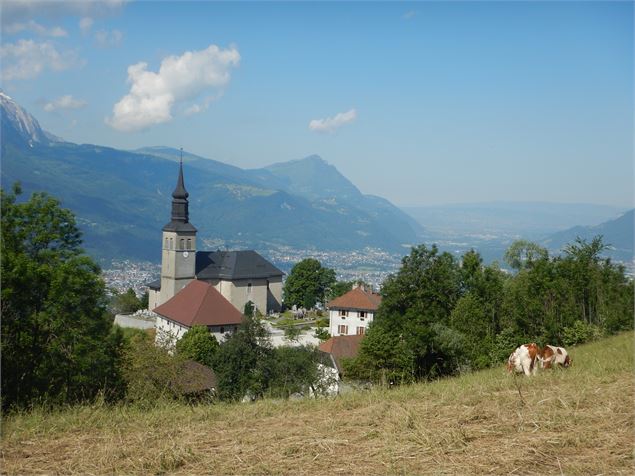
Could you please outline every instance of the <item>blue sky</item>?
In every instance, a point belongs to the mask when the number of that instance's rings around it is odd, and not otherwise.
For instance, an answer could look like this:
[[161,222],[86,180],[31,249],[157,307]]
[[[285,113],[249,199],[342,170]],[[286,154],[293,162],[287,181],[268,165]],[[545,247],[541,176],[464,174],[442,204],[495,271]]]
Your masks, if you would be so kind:
[[501,200],[580,202],[630,206],[633,202],[633,8],[632,2],[529,2],[307,3],[133,2],[42,3],[29,0],[2,4],[2,88],[35,116],[44,128],[72,142],[93,143],[128,149],[152,145],[174,146],[247,169],[316,154],[333,164],[364,192],[386,197],[397,204],[414,205]]

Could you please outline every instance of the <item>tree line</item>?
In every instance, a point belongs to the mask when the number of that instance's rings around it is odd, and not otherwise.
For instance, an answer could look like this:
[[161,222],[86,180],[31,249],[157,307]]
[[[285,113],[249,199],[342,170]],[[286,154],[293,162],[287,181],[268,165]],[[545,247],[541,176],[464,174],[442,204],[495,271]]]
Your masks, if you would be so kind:
[[497,263],[485,267],[480,255],[472,250],[464,254],[460,260],[434,246],[421,245],[413,248],[409,256],[403,257],[401,269],[385,281],[382,290],[383,300],[356,359],[347,362],[346,373],[351,378],[389,381],[394,383],[411,382],[499,364],[520,344],[533,341],[539,344],[573,345],[601,336],[633,328],[633,281],[627,277],[623,266],[601,257],[606,246],[599,235],[590,242],[580,239],[566,246],[562,255],[550,257],[547,250],[534,243],[521,240],[512,244],[506,253],[505,260],[513,270],[513,274],[502,271]]

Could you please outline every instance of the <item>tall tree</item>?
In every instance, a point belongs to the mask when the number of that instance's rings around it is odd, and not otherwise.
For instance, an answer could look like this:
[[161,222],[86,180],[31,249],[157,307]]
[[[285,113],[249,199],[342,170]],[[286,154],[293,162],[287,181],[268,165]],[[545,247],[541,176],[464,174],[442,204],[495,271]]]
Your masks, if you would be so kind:
[[505,276],[495,264],[485,267],[479,254],[473,250],[464,254],[461,262],[462,296],[457,302],[450,316],[450,326],[463,334],[467,343],[467,348],[471,366],[478,368],[484,367],[490,364],[492,352],[492,348],[495,344],[495,337],[500,331],[503,324],[503,314],[502,307]]
[[[429,248],[422,245],[413,248],[409,256],[404,257],[399,272],[386,280],[382,289],[382,302],[375,319],[368,332],[367,343],[360,348],[360,359],[371,365],[373,375],[380,375],[387,372],[400,381],[407,381],[456,371],[461,361],[461,335],[449,328],[449,317],[461,293],[461,278],[459,266],[449,253],[440,253],[436,245]],[[390,357],[380,358],[384,353],[383,349],[390,349]]]
[[11,194],[1,191],[2,222],[1,239],[2,303],[2,372],[3,406],[25,406],[35,401],[67,403],[91,398],[101,389],[112,390],[121,389],[118,363],[122,342],[121,332],[113,329],[111,316],[107,313],[105,287],[96,264],[82,253],[80,235],[73,214],[60,206],[59,201],[43,193],[35,193],[27,202],[17,203],[17,197],[21,191],[17,185]]
[[322,267],[321,263],[317,260],[313,258],[308,258],[301,261],[294,266],[287,277],[284,288],[284,301],[286,306],[290,307],[294,305],[309,309],[314,307],[317,302],[324,303],[326,299],[328,290],[336,283],[336,278],[335,271],[329,268]]
[[332,300],[352,290],[353,282],[351,281],[338,281],[332,285],[329,290],[328,295],[328,300]]
[[536,261],[548,259],[548,251],[544,248],[533,242],[525,240],[515,240],[510,246],[505,253],[504,260],[512,269],[519,270],[533,266]]
[[113,312],[117,314],[122,313],[133,313],[140,309],[147,308],[147,301],[144,307],[142,302],[136,295],[135,291],[130,287],[125,293],[115,293],[111,299],[111,308]]
[[219,398],[229,400],[238,400],[248,395],[257,398],[263,396],[267,388],[273,369],[272,359],[273,351],[269,338],[268,332],[259,319],[252,316],[246,316],[239,329],[220,345],[215,360],[213,368],[218,378],[219,392]]
[[268,393],[272,396],[277,397],[286,398],[295,393],[307,395],[310,389],[315,387],[318,383],[320,378],[317,367],[317,363],[318,357],[315,348],[300,346],[295,347],[287,346],[275,348],[273,358],[273,371],[269,383],[269,389]]

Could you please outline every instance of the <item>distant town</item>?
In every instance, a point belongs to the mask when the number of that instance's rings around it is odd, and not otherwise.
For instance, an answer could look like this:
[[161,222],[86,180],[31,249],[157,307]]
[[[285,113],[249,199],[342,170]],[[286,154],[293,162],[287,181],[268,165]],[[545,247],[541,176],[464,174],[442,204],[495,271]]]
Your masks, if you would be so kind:
[[[261,254],[286,273],[298,262],[308,257],[316,258],[324,266],[335,270],[339,281],[352,281],[361,280],[378,290],[387,276],[398,271],[402,257],[406,254],[390,253],[379,249],[371,248],[351,252],[331,251],[302,250],[284,246],[276,248],[256,250]],[[147,261],[139,261],[123,259],[118,259],[102,265],[103,269],[102,274],[109,290],[119,292],[124,292],[131,288],[139,295],[143,294],[147,289],[146,284],[159,278],[161,269],[160,264]]]
[[[333,251],[301,250],[283,246],[278,248],[260,249],[256,250],[287,274],[294,264],[308,257],[316,258],[326,267],[334,269],[339,281],[355,281],[360,280],[370,285],[376,290],[380,290],[383,282],[389,275],[398,271],[403,256],[407,254],[406,250],[401,254],[388,252],[370,247],[360,251],[343,252],[339,251]],[[102,264],[102,274],[107,286],[110,291],[124,292],[131,288],[140,296],[147,290],[146,284],[160,277],[160,264],[147,261],[120,259]],[[625,275],[635,278],[635,262],[618,262],[625,266]],[[461,246],[454,254],[466,251],[469,247]],[[448,247],[446,243],[438,243],[442,249]]]

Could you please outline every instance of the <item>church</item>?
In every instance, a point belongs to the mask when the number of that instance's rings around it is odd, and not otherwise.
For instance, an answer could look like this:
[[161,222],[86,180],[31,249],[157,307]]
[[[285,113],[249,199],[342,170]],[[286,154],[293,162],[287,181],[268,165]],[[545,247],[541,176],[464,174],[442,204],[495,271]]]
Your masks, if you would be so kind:
[[[162,258],[160,279],[148,284],[149,300],[148,309],[167,319],[171,325],[188,327],[202,320],[211,329],[213,322],[229,324],[228,309],[222,301],[228,301],[241,316],[246,303],[251,302],[257,310],[264,314],[280,311],[282,299],[282,284],[283,272],[253,250],[235,251],[197,251],[196,241],[197,229],[189,222],[188,193],[185,188],[181,159],[176,187],[172,195],[171,221],[162,228]],[[189,296],[207,303],[203,308],[191,304]],[[204,316],[196,316],[202,310],[206,311]],[[224,314],[215,317],[210,315],[217,312]],[[197,281],[198,285],[187,286]],[[181,290],[184,294],[177,299]]]

